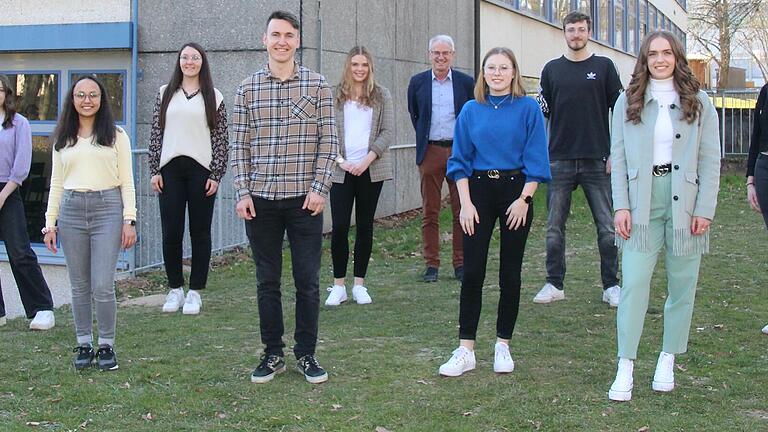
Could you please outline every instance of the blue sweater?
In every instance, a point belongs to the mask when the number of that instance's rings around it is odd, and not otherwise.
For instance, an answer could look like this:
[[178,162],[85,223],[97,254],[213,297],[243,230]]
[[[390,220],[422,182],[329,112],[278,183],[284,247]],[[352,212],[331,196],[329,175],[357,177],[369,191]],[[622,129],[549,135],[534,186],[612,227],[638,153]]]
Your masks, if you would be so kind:
[[[452,154],[447,164],[447,176],[454,181],[472,176],[472,170],[488,170],[492,169],[507,170],[519,169],[526,175],[527,181],[545,183],[551,180],[546,134],[543,117],[538,104],[534,99],[527,97],[516,97],[505,100],[496,110],[490,103],[482,104],[472,99],[466,103],[457,119],[455,126]],[[493,97],[496,102],[499,97]]]

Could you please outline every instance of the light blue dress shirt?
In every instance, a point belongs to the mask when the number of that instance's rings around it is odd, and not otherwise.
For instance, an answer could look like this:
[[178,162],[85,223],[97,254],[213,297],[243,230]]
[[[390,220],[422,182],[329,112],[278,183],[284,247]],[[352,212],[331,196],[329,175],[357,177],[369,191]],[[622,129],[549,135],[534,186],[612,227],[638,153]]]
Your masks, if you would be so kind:
[[430,124],[429,141],[452,140],[456,118],[454,102],[452,76],[452,72],[450,69],[447,76],[443,81],[438,80],[433,71],[431,84],[432,90],[431,122]]

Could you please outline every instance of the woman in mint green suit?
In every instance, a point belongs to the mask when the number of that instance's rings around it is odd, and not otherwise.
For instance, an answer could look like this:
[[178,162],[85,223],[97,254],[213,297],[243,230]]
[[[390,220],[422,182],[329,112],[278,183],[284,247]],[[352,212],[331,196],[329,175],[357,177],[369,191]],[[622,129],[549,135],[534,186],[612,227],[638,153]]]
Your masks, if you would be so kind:
[[681,42],[669,31],[655,31],[646,36],[628,88],[615,104],[612,125],[612,189],[615,212],[616,244],[622,248],[622,274],[623,286],[617,313],[618,368],[616,378],[609,392],[609,400],[630,401],[633,384],[633,367],[648,305],[651,278],[659,253],[665,247],[668,291],[664,312],[664,330],[662,347],[652,385],[653,390],[667,392],[674,389],[674,355],[686,352],[701,257],[709,248],[709,227],[714,216],[719,186],[720,153],[717,114],[712,104],[689,68]]

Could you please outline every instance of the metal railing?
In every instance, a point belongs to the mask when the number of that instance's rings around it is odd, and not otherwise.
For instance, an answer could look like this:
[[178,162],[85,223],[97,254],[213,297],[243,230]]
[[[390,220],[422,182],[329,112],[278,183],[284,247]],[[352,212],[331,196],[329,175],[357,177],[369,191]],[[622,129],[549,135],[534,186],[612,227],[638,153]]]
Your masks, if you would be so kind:
[[[151,190],[148,157],[148,151],[144,149],[134,149],[133,158],[138,220],[137,224],[138,240],[133,249],[132,263],[129,272],[133,273],[157,267],[163,264],[162,247],[162,232],[157,194]],[[229,172],[222,180],[217,193],[212,224],[212,249],[214,253],[247,243],[243,221],[238,219],[235,212],[236,194],[234,188],[226,186],[233,183]],[[191,248],[187,231],[185,229],[183,256],[187,257],[191,256]],[[179,222],[188,226],[188,217]]]
[[722,157],[737,156],[743,157],[747,155],[754,122],[756,118],[755,113],[755,105],[760,89],[746,89],[741,90],[707,91],[707,92],[717,111],[720,125],[721,153]]

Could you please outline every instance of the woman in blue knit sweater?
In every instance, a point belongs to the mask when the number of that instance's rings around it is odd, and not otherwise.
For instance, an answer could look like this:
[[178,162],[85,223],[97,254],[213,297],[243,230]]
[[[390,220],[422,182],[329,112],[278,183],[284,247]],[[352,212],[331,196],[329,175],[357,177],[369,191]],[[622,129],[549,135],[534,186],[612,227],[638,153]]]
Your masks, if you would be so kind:
[[534,100],[525,96],[516,59],[511,49],[500,47],[491,49],[486,55],[475,88],[475,100],[466,103],[456,121],[452,154],[447,165],[447,176],[456,182],[461,202],[460,223],[464,232],[464,273],[460,297],[459,333],[460,345],[449,360],[438,369],[441,376],[458,376],[476,367],[474,347],[482,301],[482,288],[485,277],[489,244],[498,218],[500,222],[500,261],[499,278],[500,294],[497,320],[494,371],[498,373],[513,372],[514,364],[509,349],[509,341],[513,332],[518,312],[521,282],[521,268],[525,246],[533,216],[532,199],[539,183],[551,180],[544,122],[538,105]]

